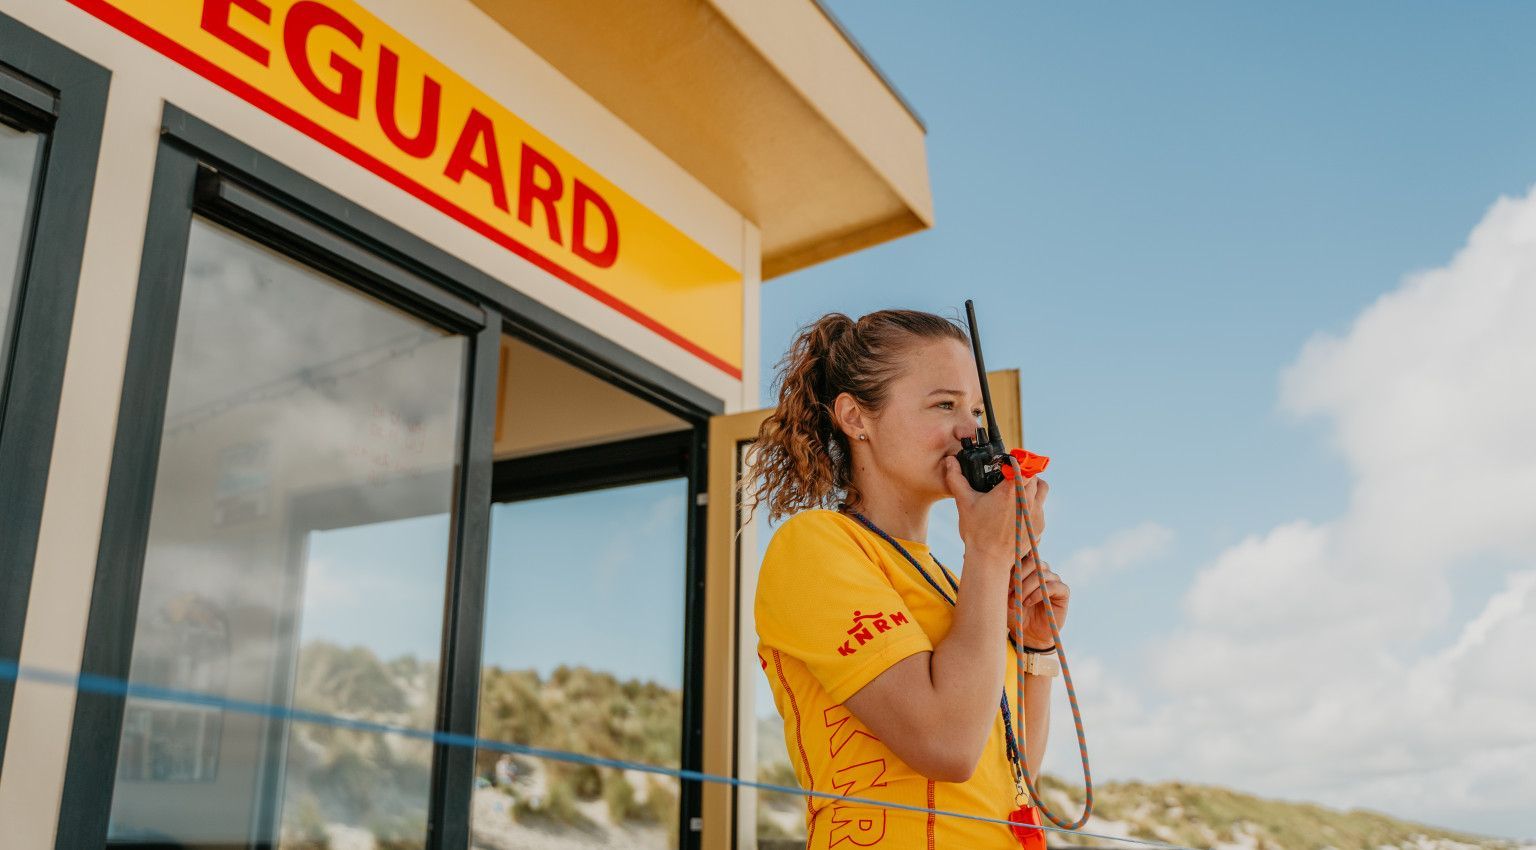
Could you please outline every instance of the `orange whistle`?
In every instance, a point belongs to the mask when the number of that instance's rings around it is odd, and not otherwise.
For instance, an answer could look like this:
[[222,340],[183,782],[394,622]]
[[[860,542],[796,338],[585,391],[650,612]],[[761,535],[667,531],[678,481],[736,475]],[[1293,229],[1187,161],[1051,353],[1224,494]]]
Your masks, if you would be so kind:
[[[1032,453],[1021,449],[1014,449],[1010,453],[1018,462],[1020,470],[1025,478],[1030,478],[1045,470],[1049,463],[1050,458],[1046,456]],[[1000,468],[1006,480],[1012,480],[1014,475],[1014,467],[1010,464],[1005,464]]]

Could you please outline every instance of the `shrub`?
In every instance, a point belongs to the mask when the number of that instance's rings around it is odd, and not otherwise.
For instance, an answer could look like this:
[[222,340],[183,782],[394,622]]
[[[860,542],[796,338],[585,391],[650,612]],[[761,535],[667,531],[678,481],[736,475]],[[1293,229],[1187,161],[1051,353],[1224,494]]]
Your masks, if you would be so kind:
[[637,801],[634,787],[623,774],[615,774],[608,777],[604,784],[604,798],[607,803],[612,821],[616,824],[627,822],[648,823],[655,823],[654,814],[649,805]]
[[670,787],[655,777],[647,777],[647,797],[645,805],[650,809],[650,822],[665,824],[668,830],[668,846],[677,846],[679,835],[679,798]]

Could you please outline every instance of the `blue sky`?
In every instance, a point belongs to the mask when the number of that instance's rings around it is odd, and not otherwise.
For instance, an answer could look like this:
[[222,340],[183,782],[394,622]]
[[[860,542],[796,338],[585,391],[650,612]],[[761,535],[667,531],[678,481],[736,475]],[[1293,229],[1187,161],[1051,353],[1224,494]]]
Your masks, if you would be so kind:
[[1526,41],[1536,30],[1536,7],[1420,3],[1244,3],[974,4],[968,16],[948,4],[835,2],[830,5],[926,121],[937,224],[927,232],[771,282],[764,288],[763,357],[776,360],[798,325],[832,309],[856,315],[889,305],[954,310],[969,296],[981,305],[989,363],[1023,369],[1027,439],[1055,458],[1056,500],[1093,498],[1093,512],[1058,511],[1050,521],[1059,548],[1148,514],[1189,530],[1196,554],[1212,552],[1260,524],[1295,516],[1327,516],[1342,508],[1346,482],[1318,427],[1276,412],[1276,378],[1312,332],[1341,329],[1405,273],[1445,262],[1496,196],[1524,192],[1536,178],[1536,112],[1522,107],[1536,80]]
[[[1026,439],[1054,459],[1050,549],[1063,554],[1131,523],[1151,519],[1179,531],[1180,543],[1163,564],[1094,591],[1103,626],[1074,629],[1085,651],[1105,650],[1164,630],[1158,619],[1121,616],[1128,605],[1173,605],[1196,566],[1248,533],[1293,517],[1327,518],[1343,509],[1349,483],[1321,428],[1276,410],[1277,377],[1313,332],[1343,330],[1359,312],[1408,273],[1445,263],[1495,197],[1524,193],[1536,179],[1536,111],[1525,106],[1536,79],[1528,41],[1536,32],[1536,7],[1513,3],[982,3],[961,7],[917,2],[831,2],[829,6],[925,119],[937,220],[932,230],[769,283],[762,294],[764,361],[780,357],[798,325],[832,309],[856,315],[892,305],[953,311],[969,296],[980,304],[989,364],[1022,369]],[[1472,609],[1498,584],[1493,574],[1477,576],[1459,602]]]
[[[980,303],[989,364],[1022,369],[1027,440],[1054,459],[1050,549],[1059,555],[1147,518],[1177,530],[1180,544],[1161,564],[1097,589],[1088,607],[1103,609],[1103,622],[1074,630],[1085,651],[1105,650],[1167,630],[1158,616],[1124,617],[1127,606],[1172,606],[1197,566],[1246,534],[1291,517],[1329,517],[1343,509],[1349,483],[1321,428],[1276,410],[1277,377],[1313,332],[1339,330],[1407,273],[1445,262],[1495,197],[1524,192],[1536,176],[1536,113],[1516,107],[1536,84],[1525,41],[1536,31],[1536,7],[1399,3],[1246,5],[1222,3],[975,4],[966,15],[934,4],[835,2],[829,5],[924,118],[938,223],[928,232],[768,283],[763,296],[765,361],[779,357],[798,325],[832,309],[856,315],[891,305],[953,311],[969,296]],[[1459,603],[1474,608],[1497,584],[1494,571],[1476,576]]]

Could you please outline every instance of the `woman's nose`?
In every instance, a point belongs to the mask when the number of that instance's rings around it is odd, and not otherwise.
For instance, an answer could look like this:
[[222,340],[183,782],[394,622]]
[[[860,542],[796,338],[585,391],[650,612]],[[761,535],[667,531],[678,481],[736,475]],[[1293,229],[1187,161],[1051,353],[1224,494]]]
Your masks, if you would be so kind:
[[967,418],[955,424],[954,435],[957,440],[962,439],[975,439],[980,426],[975,420]]

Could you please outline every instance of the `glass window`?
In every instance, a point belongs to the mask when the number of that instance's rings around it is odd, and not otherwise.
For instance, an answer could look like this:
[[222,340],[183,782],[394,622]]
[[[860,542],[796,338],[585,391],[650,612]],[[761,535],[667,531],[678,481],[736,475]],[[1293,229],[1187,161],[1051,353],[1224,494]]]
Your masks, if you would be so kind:
[[[493,506],[479,731],[483,738],[676,768],[681,766],[683,657],[686,578],[687,481],[677,479]],[[678,846],[679,783],[671,777],[585,766],[483,750],[477,754],[472,821],[473,846],[485,850],[533,846],[667,848]]]
[[[194,219],[180,305],[133,648],[131,681],[422,729],[434,726],[467,343],[217,225]],[[206,708],[130,698],[125,710],[109,835],[114,845],[422,848],[427,832],[432,749],[422,741]]]
[[0,389],[7,373],[12,330],[18,304],[31,225],[31,214],[43,144],[45,137],[0,123]]

